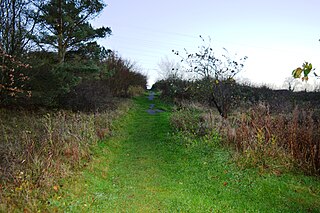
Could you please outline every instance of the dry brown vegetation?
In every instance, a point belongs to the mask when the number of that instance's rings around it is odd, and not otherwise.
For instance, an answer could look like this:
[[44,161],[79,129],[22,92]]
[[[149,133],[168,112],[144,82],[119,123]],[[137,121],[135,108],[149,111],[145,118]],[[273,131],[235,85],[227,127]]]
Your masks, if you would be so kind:
[[200,109],[193,106],[185,106],[176,111],[170,121],[178,130],[190,132],[194,135],[200,136],[207,135],[215,131],[222,137],[222,143],[235,149],[238,154],[234,157],[240,166],[251,167],[258,167],[263,170],[268,170],[276,174],[280,174],[286,170],[295,170],[298,168],[309,175],[320,175],[320,125],[315,115],[310,111],[299,110],[296,108],[293,112],[284,114],[271,114],[269,107],[263,104],[259,104],[242,113],[233,113],[228,119],[224,119],[215,112],[209,109]]
[[58,191],[61,186],[59,180],[71,175],[78,169],[86,165],[91,158],[92,152],[91,148],[99,141],[112,134],[113,129],[112,122],[123,113],[129,109],[130,101],[122,101],[117,104],[117,110],[108,110],[97,113],[85,113],[60,110],[54,112],[45,110],[40,112],[34,112],[22,110],[16,110],[0,109],[0,201],[0,211],[10,211],[14,209],[19,209],[28,212],[33,212],[43,205],[48,195],[53,192]]
[[238,152],[242,153],[255,164],[257,162],[266,167],[271,166],[266,163],[266,160],[271,158],[275,161],[282,161],[283,166],[288,167],[292,159],[295,167],[298,167],[308,174],[320,175],[320,140],[319,136],[320,132],[320,125],[314,117],[311,111],[298,110],[297,107],[291,114],[280,114],[272,115],[266,105],[258,105],[250,109],[248,113],[242,113],[235,120],[233,125],[228,125],[225,131],[230,132],[231,128],[235,134],[223,134],[228,142],[234,144]]

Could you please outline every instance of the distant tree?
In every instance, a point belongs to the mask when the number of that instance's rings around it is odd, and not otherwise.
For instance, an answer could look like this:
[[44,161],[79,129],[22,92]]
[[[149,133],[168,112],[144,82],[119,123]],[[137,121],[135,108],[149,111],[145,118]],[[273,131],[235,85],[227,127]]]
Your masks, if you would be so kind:
[[313,91],[316,92],[320,92],[320,82],[314,82],[314,86]]
[[71,50],[75,51],[82,48],[97,38],[103,38],[111,34],[111,29],[107,27],[101,27],[96,29],[88,22],[98,16],[105,6],[102,0],[47,0],[44,4],[38,5],[38,8],[40,13],[39,18],[39,27],[38,25],[39,32],[32,38],[40,47],[51,50],[52,48],[58,51],[58,63],[64,63],[66,52]]
[[301,81],[300,81],[297,79],[293,77],[287,77],[284,82],[283,85],[286,88],[290,91],[294,91],[300,87],[301,85]]
[[175,61],[176,60],[171,59],[171,61],[167,56],[163,58],[162,58],[158,64],[159,72],[158,72],[161,79],[167,79],[171,78],[172,79],[176,79],[183,78],[183,74],[181,72],[180,68],[180,64]]
[[208,94],[208,96],[206,97],[211,105],[216,107],[222,117],[226,117],[235,98],[233,94],[233,87],[235,83],[234,77],[243,69],[245,60],[248,58],[246,57],[240,58],[239,61],[232,59],[229,55],[228,51],[224,49],[226,53],[220,58],[217,57],[211,45],[211,38],[207,42],[201,35],[200,37],[202,40],[203,44],[198,47],[198,51],[194,53],[190,53],[185,48],[185,56],[181,55],[178,51],[173,51],[176,55],[181,57],[181,62],[184,62],[187,66],[187,71],[195,74],[199,76],[202,80],[198,81],[200,85],[198,86],[202,93]]
[[129,60],[124,59],[119,56],[114,52],[110,52],[105,60],[102,62],[103,66],[100,72],[100,80],[106,82],[112,92],[113,95],[117,96],[128,97],[129,92],[129,88],[133,86],[140,87],[146,89],[147,80],[146,76],[138,72],[139,68],[137,67],[136,63]]

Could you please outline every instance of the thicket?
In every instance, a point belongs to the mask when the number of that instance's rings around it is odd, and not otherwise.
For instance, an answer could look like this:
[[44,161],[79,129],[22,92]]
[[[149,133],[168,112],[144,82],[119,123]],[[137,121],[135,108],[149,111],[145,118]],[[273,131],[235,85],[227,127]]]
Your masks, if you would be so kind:
[[[122,97],[126,98],[141,94],[146,88],[147,80],[146,76],[140,73],[138,69],[120,57],[115,53],[109,52],[102,61],[95,62],[90,59],[79,62],[75,60],[71,60],[61,64],[55,63],[55,53],[32,52],[28,54],[28,65],[24,65],[24,69],[20,68],[20,64],[16,65],[5,63],[2,68],[1,97],[1,105],[6,106],[41,107],[51,107],[65,108],[77,110],[94,111],[107,106],[107,103],[112,106],[112,97]],[[24,92],[29,95],[17,95]],[[118,63],[113,63],[115,59]]]
[[[104,38],[111,35],[111,29],[107,27],[93,28],[89,21],[97,17],[106,5],[101,0],[93,1],[75,1],[71,0],[65,1],[52,0],[48,1],[24,1],[20,0],[12,1],[5,0],[0,2],[1,21],[0,40],[0,60],[1,70],[0,105],[4,106],[61,107],[73,108],[74,104],[86,99],[89,105],[83,106],[75,104],[74,110],[95,110],[106,105],[98,106],[99,100],[109,98],[109,102],[113,102],[109,97],[129,97],[146,88],[146,76],[140,73],[138,67],[134,64],[122,58],[115,53],[99,45],[95,40],[99,38]],[[31,98],[17,94],[27,92]],[[95,95],[96,90],[102,96]],[[134,87],[141,87],[140,91]],[[93,105],[94,101],[98,103]]]
[[[304,109],[313,109],[315,114],[319,114],[320,92],[314,92],[299,91],[295,92],[287,90],[274,90],[265,86],[257,86],[246,83],[241,84],[235,81],[230,84],[222,82],[219,86],[225,87],[224,91],[228,91],[233,98],[229,100],[224,100],[229,103],[229,112],[244,110],[260,103],[264,103],[268,104],[271,112],[274,113],[291,113],[297,105]],[[211,92],[205,89],[206,87],[202,85],[203,83],[203,79],[191,79],[169,78],[157,81],[153,86],[152,89],[161,91],[161,95],[163,99],[167,99],[178,103],[182,100],[186,100],[198,102],[208,106],[210,105],[212,109],[216,109],[216,107],[211,105],[209,97]]]

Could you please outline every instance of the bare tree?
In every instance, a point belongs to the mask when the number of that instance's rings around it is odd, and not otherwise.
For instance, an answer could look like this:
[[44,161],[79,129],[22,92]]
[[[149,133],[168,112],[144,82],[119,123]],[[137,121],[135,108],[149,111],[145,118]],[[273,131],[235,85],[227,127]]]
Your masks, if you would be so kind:
[[173,59],[169,59],[167,55],[166,57],[162,58],[158,64],[159,71],[158,73],[160,77],[160,79],[166,79],[173,78],[171,79],[183,78],[183,74],[180,69],[181,68],[180,64]]
[[30,36],[33,32],[35,28],[37,16],[37,12],[35,12],[33,5],[33,0],[0,0],[0,17],[1,15],[0,24],[0,43],[4,51],[8,54],[18,56],[22,54],[27,46],[30,42]]
[[283,85],[286,88],[290,91],[293,91],[291,92],[295,91],[301,87],[302,85],[301,81],[296,78],[292,77],[287,77],[284,82]]
[[208,94],[206,98],[207,98],[210,105],[216,107],[222,117],[226,118],[235,97],[233,93],[235,82],[234,77],[243,69],[245,60],[248,58],[246,57],[240,58],[239,60],[233,59],[224,47],[225,53],[221,57],[217,57],[211,45],[211,38],[207,42],[201,35],[200,37],[202,40],[203,44],[198,47],[198,51],[194,53],[190,53],[185,48],[185,55],[181,55],[178,51],[173,51],[176,55],[181,57],[181,61],[187,65],[187,71],[198,75],[200,79],[198,88],[202,90],[202,93]]

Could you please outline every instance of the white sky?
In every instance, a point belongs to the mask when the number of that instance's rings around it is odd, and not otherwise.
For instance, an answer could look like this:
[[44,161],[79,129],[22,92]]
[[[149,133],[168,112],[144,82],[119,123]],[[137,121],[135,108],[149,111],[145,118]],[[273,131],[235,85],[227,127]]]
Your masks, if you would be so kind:
[[94,22],[94,26],[107,26],[112,28],[113,36],[99,41],[105,47],[116,51],[123,57],[137,62],[149,76],[150,85],[158,78],[157,65],[164,56],[179,60],[171,51],[172,49],[181,51],[185,48],[189,50],[196,49],[201,43],[199,35],[212,37],[213,45],[218,49],[224,47],[231,53],[236,53],[240,56],[249,56],[241,76],[247,78],[256,83],[263,83],[281,86],[285,78],[290,76],[293,69],[301,65],[305,61],[309,61],[316,67],[320,68],[320,11],[320,0],[196,0],[114,0],[106,0],[108,5],[103,12]]

